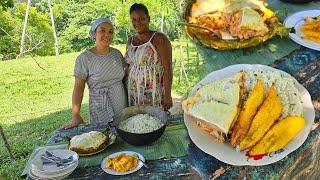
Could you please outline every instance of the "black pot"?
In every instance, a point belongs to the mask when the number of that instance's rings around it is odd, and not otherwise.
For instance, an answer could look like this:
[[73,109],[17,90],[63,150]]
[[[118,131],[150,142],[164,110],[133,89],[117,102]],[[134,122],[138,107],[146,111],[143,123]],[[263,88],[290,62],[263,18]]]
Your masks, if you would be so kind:
[[[119,137],[128,143],[135,146],[140,146],[150,144],[154,142],[161,137],[165,130],[167,123],[167,113],[159,108],[154,107],[150,106],[132,106],[122,110],[117,114],[114,116],[113,121],[116,128],[117,134],[118,132]],[[156,117],[161,120],[161,121],[164,125],[158,129],[152,132],[138,134],[140,133],[135,133],[127,132],[121,129],[119,129],[119,126],[120,122],[125,121],[129,118],[138,114],[148,114],[152,116]]]
[[319,1],[317,0],[280,0],[282,1],[292,3],[306,3],[314,1]]

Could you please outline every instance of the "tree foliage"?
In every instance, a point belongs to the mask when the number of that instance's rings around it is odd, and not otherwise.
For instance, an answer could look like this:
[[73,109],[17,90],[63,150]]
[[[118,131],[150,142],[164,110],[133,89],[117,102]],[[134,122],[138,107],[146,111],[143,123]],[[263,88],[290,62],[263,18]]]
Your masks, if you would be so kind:
[[11,13],[3,10],[1,6],[0,9],[0,58],[2,55],[2,59],[9,59],[19,51],[19,46],[14,42],[19,42],[19,40],[18,36],[15,36],[18,32],[16,28],[15,27],[16,24],[18,24],[17,20],[13,17],[12,17]]
[[12,8],[14,5],[13,0],[0,0],[0,6],[4,9],[2,10],[7,10],[7,8]]
[[[94,42],[89,38],[88,33],[91,24],[96,18],[103,17],[108,17],[112,19],[115,25],[116,31],[114,42],[115,44],[126,43],[128,37],[134,34],[130,19],[129,10],[130,6],[137,2],[145,4],[148,8],[151,18],[150,28],[159,31],[163,20],[163,31],[171,39],[175,39],[178,35],[177,31],[179,22],[178,5],[174,0],[143,0],[139,1],[133,0],[115,0],[111,1],[99,0],[51,0],[55,21],[56,30],[58,38],[59,49],[61,53],[76,52],[92,46]],[[39,0],[34,2],[31,8],[28,22],[27,33],[34,43],[39,41],[44,38],[43,44],[31,53],[39,55],[50,55],[54,53],[53,46],[54,42],[49,13],[48,12],[48,0]],[[19,43],[12,42],[19,42],[26,7],[25,3],[16,3],[14,9],[6,11],[0,10],[0,27],[4,28],[8,34],[0,30],[1,37],[0,42],[1,51],[0,56],[9,53],[11,57],[18,53]],[[27,37],[25,44],[31,46],[30,41]],[[14,36],[14,41],[9,43]]]
[[[8,11],[0,11],[0,35],[1,33],[0,44],[1,49],[0,56],[4,59],[11,59],[16,57],[19,53],[19,46],[22,29],[26,8],[26,3],[21,3],[16,5]],[[54,53],[53,48],[53,39],[52,28],[49,21],[47,13],[40,13],[35,7],[31,7],[29,12],[26,37],[25,42],[25,50],[37,55],[50,55]]]

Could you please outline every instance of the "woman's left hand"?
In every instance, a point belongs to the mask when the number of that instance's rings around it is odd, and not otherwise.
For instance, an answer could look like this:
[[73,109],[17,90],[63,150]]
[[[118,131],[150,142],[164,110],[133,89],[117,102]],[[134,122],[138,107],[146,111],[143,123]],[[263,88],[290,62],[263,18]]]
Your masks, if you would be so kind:
[[165,96],[162,102],[162,105],[165,111],[169,110],[172,106],[173,104],[172,97],[170,96]]

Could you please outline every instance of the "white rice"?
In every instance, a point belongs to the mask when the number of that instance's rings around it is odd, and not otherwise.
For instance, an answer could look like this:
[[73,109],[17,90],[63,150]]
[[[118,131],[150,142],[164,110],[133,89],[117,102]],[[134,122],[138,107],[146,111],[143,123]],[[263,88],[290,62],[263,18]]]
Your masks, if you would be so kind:
[[160,119],[157,118],[149,115],[147,114],[139,114],[129,118],[125,121],[123,121],[119,124],[119,128],[127,132],[136,133],[148,133],[156,130],[163,126],[163,124]]
[[301,116],[303,113],[303,108],[302,103],[300,97],[301,96],[296,86],[297,81],[291,77],[285,74],[277,72],[271,71],[250,71],[245,73],[245,85],[248,89],[250,93],[254,87],[255,86],[258,79],[262,80],[264,83],[265,95],[267,94],[270,87],[273,83],[275,84],[277,91],[283,106],[283,111],[281,116],[280,119],[282,119],[288,116]]

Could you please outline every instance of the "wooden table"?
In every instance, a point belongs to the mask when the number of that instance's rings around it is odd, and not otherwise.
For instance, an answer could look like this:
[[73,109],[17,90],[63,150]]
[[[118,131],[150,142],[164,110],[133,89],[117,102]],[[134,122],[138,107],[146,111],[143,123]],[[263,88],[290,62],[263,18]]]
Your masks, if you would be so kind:
[[[185,140],[189,142],[188,149],[188,155],[183,157],[150,161],[147,161],[149,169],[144,168],[132,174],[124,176],[112,176],[103,172],[100,166],[96,166],[87,168],[78,168],[67,178],[74,179],[124,179],[128,178],[133,179],[165,178],[188,179],[206,179],[218,177],[224,179],[241,179],[245,178],[252,179],[267,179],[271,178],[280,179],[290,179],[294,178],[309,179],[317,179],[320,175],[320,128],[319,124],[320,112],[320,52],[301,47],[300,49],[294,51],[289,55],[278,60],[270,66],[280,69],[287,72],[297,79],[310,93],[316,110],[315,124],[307,139],[303,145],[285,158],[273,164],[258,167],[246,166],[237,167],[226,164],[203,152],[193,144],[189,137]],[[63,140],[61,136],[61,131],[56,131],[49,140],[47,144],[51,144]],[[183,117],[179,116],[170,120],[173,124],[183,122]],[[83,129],[90,128],[104,128],[101,126],[88,125]]]

